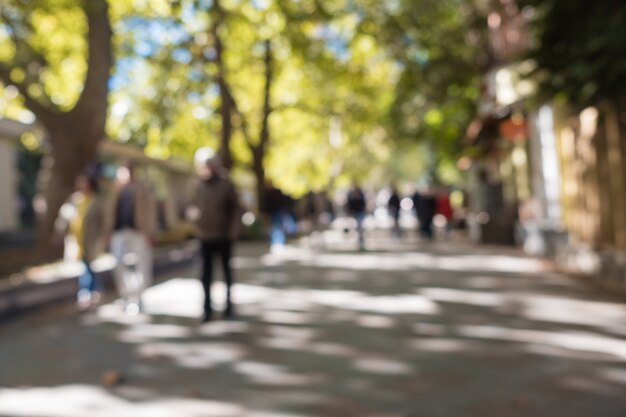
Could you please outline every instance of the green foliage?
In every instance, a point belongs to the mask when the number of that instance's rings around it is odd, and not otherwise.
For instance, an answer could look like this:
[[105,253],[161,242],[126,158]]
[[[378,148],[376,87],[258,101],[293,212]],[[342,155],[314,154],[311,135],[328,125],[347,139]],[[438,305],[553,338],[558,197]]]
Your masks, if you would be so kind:
[[530,55],[537,63],[535,74],[540,79],[543,98],[562,96],[574,104],[583,106],[601,99],[623,96],[626,92],[626,47],[626,5],[621,0],[606,0],[594,2],[579,0],[520,0],[522,5],[535,8],[526,8],[529,12],[534,10],[534,18],[532,22],[536,38],[536,43]]
[[[257,143],[263,121],[265,74],[263,41],[271,39],[273,80],[269,121],[271,144],[264,162],[268,176],[287,191],[297,195],[309,190],[349,184],[352,179],[414,180],[440,160],[447,177],[451,179],[459,141],[473,113],[477,94],[477,47],[467,39],[474,26],[470,0],[397,0],[386,2],[367,0],[280,0],[250,1],[222,0],[217,10],[211,1],[191,0],[117,1],[109,1],[114,33],[116,68],[113,76],[107,131],[113,138],[143,146],[151,157],[179,156],[190,160],[195,150],[202,146],[219,147],[221,123],[216,42],[211,31],[217,22],[224,49],[223,72],[240,112],[233,117],[234,132],[230,145],[237,171],[249,171],[253,159],[249,142]],[[85,17],[80,13],[80,0],[13,0],[0,8],[10,18],[0,26],[0,61],[21,60],[14,77],[31,77],[33,57],[42,57],[46,67],[35,68],[41,76],[41,101],[48,99],[60,108],[69,110],[79,96],[86,68]],[[19,25],[29,41],[24,45],[12,42],[10,25]],[[340,127],[340,140],[329,141],[332,123]],[[244,137],[244,121],[249,137]]]
[[85,16],[81,8],[82,2],[77,0],[44,0],[22,1],[15,0],[0,2],[0,58],[0,62],[12,68],[11,77],[15,82],[26,82],[29,86],[29,94],[43,104],[57,107],[61,110],[67,110],[73,107],[81,92],[83,79],[87,68],[87,50],[85,36],[87,28]]

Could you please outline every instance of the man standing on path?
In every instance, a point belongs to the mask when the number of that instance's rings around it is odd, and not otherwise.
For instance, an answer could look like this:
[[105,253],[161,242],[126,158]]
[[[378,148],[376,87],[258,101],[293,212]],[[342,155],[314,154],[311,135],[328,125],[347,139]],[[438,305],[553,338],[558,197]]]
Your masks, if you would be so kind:
[[213,314],[213,309],[211,301],[211,287],[213,280],[213,258],[219,254],[226,286],[226,306],[224,312],[224,318],[231,318],[234,313],[234,309],[231,297],[231,289],[233,282],[233,274],[231,264],[233,242],[238,238],[240,219],[240,208],[238,196],[234,185],[223,171],[218,157],[208,148],[202,148],[196,152],[195,161],[199,179],[195,192],[192,198],[192,205],[188,211],[189,217],[196,222],[198,236],[201,241],[201,253],[203,262],[202,275],[202,282],[205,294],[203,322],[211,321]]
[[156,230],[156,205],[153,193],[147,184],[136,179],[132,163],[126,163],[118,168],[117,175],[118,186],[114,193],[111,221],[112,234],[111,239],[111,250],[116,260],[116,266],[114,270],[114,279],[119,293],[126,304],[126,312],[130,314],[138,314],[142,309],[142,292],[152,284],[153,257],[152,248]]

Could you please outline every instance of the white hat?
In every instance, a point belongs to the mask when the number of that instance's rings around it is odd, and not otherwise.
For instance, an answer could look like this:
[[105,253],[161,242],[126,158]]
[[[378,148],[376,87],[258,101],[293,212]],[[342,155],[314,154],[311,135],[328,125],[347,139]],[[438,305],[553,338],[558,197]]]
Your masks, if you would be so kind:
[[195,153],[194,158],[194,163],[197,168],[205,166],[210,162],[219,162],[219,159],[217,155],[214,150],[208,147],[203,147],[198,149]]

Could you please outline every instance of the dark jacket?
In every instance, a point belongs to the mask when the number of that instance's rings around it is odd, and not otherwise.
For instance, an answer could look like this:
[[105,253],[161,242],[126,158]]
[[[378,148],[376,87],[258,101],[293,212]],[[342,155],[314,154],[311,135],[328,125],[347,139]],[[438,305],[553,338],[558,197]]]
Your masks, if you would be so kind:
[[430,223],[436,213],[436,201],[434,196],[429,194],[425,194],[415,193],[413,197],[414,206],[417,214],[418,220],[423,223]]
[[283,193],[280,189],[273,187],[269,187],[265,189],[264,197],[262,207],[262,211],[267,214],[271,215],[280,212],[288,212],[290,208],[290,202],[288,196]]
[[394,216],[398,215],[400,211],[401,202],[400,198],[398,194],[394,192],[395,193],[392,193],[388,201],[388,209],[390,213]]
[[199,238],[203,240],[215,241],[222,240],[236,240],[239,232],[241,212],[238,196],[234,185],[228,178],[220,176],[215,176],[208,180],[199,180],[192,201],[199,210],[200,214],[196,221],[197,233]]
[[366,206],[365,196],[363,192],[360,188],[355,188],[350,191],[347,196],[347,208],[350,214],[361,213],[365,212]]

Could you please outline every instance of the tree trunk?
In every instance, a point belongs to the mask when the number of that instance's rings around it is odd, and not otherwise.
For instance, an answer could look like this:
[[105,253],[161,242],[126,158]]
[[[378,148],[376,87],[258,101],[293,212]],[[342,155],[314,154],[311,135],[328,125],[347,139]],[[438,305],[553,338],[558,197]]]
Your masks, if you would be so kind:
[[263,161],[264,157],[263,153],[258,151],[257,149],[253,149],[253,171],[255,178],[256,182],[256,186],[257,208],[259,213],[262,213],[264,210],[265,186],[266,179]]
[[271,89],[273,78],[271,45],[270,40],[265,40],[265,55],[264,59],[265,67],[265,83],[262,122],[258,145],[253,146],[253,167],[257,183],[257,195],[259,212],[263,209],[262,205],[264,200],[265,180],[265,174],[263,162],[270,139],[270,135],[269,118],[272,110],[271,105]]
[[45,211],[39,213],[39,244],[44,247],[48,245],[50,237],[54,231],[54,226],[60,208],[68,198],[74,188],[74,183],[77,176],[84,172],[85,168],[96,159],[97,146],[103,135],[99,123],[89,127],[89,118],[87,123],[69,118],[63,128],[49,126],[48,132],[54,144],[47,163],[43,166],[40,175],[40,195],[45,198]]
[[609,213],[612,217],[612,231],[614,240],[617,247],[621,249],[626,248],[626,202],[624,180],[622,173],[624,162],[621,147],[618,104],[617,100],[608,102],[604,105],[606,137],[608,148],[608,162],[610,194],[611,199],[610,204]]
[[223,79],[220,75],[218,82],[220,90],[221,101],[220,110],[222,122],[221,133],[221,139],[219,152],[220,158],[224,167],[230,170],[233,164],[232,153],[230,149],[230,145],[232,134],[232,105]]
[[230,149],[230,145],[233,127],[232,125],[233,105],[225,78],[224,61],[223,62],[224,46],[219,31],[224,15],[223,9],[221,7],[219,0],[214,0],[212,8],[214,22],[211,28],[211,34],[213,38],[215,50],[215,61],[217,68],[217,82],[220,93],[220,113],[222,125],[221,126],[221,137],[219,153],[222,163],[227,169],[231,169],[233,162],[232,153]]
[[83,6],[88,22],[88,67],[83,90],[73,109],[66,113],[58,114],[54,117],[39,119],[49,134],[52,147],[51,160],[48,171],[42,173],[41,189],[46,200],[45,211],[41,212],[39,228],[39,246],[48,246],[59,210],[73,190],[75,179],[87,165],[95,159],[98,144],[104,137],[108,103],[108,86],[110,71],[112,64],[111,39],[112,35],[108,13],[108,5],[106,0],[85,0]]

